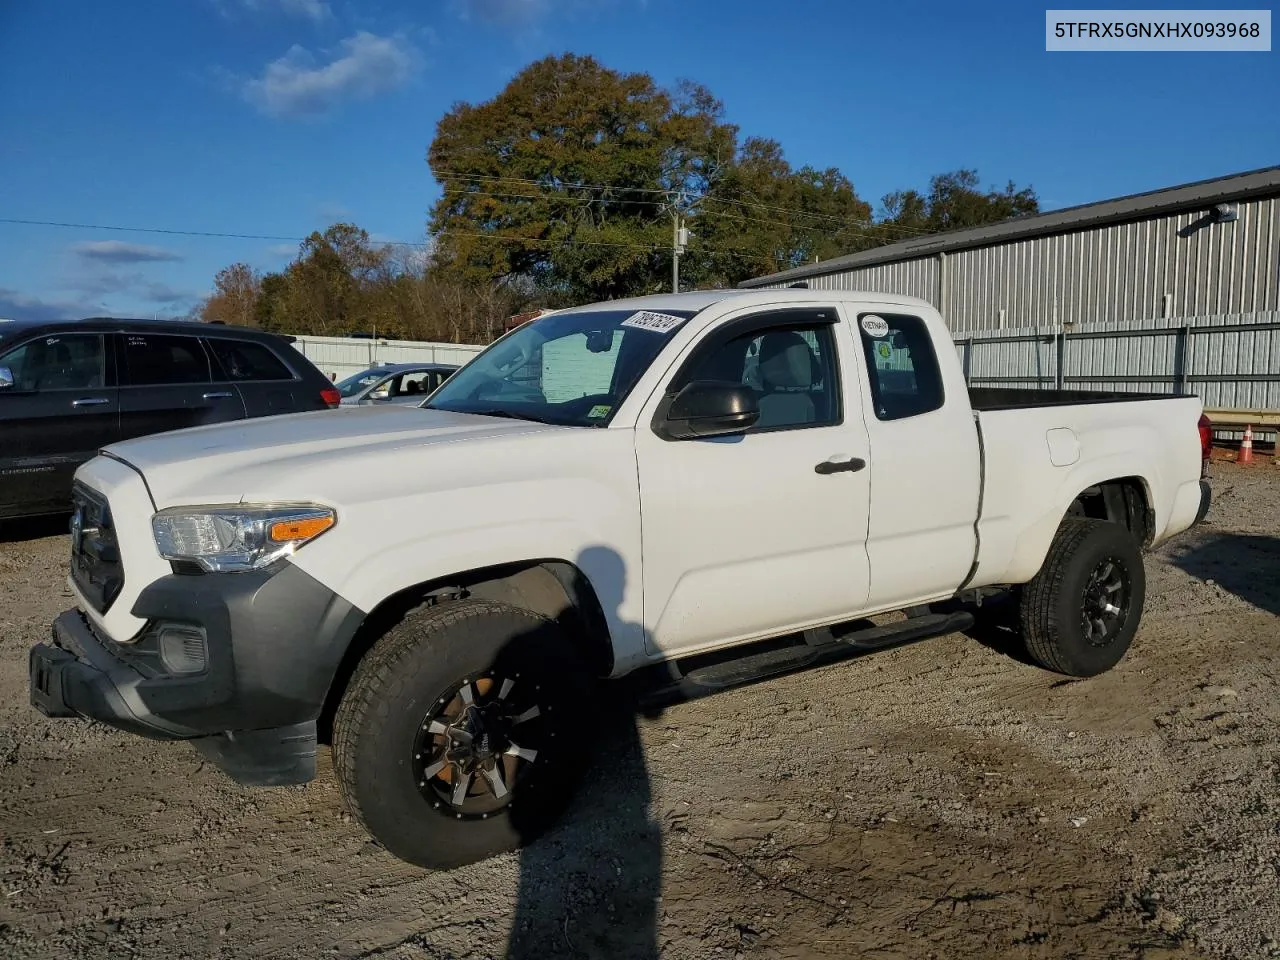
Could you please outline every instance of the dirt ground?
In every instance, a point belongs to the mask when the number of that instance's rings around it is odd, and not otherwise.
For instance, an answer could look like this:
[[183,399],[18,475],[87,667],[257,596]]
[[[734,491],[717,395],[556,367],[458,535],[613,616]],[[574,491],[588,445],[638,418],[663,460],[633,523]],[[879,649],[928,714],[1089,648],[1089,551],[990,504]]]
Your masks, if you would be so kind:
[[1268,459],[1249,468],[1215,463],[1216,504],[1206,525],[1150,556],[1147,615],[1131,653],[1115,671],[1075,682],[1022,663],[1000,635],[952,636],[680,705],[657,717],[613,716],[589,785],[561,827],[526,851],[446,874],[428,874],[395,860],[370,843],[342,809],[326,753],[319,778],[306,787],[259,791],[236,787],[183,744],[156,744],[79,721],[46,721],[27,705],[26,652],[69,601],[63,582],[67,540],[46,527],[0,544],[0,955],[7,958],[360,957],[388,958],[607,957],[1110,958],[1280,957],[1280,469]]

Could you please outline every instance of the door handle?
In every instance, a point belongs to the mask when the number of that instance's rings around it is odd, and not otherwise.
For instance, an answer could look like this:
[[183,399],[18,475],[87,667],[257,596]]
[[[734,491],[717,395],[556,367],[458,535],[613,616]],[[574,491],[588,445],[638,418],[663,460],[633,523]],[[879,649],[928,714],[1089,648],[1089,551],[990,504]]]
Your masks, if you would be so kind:
[[71,405],[76,408],[109,404],[111,401],[107,398],[83,398],[72,401]]
[[816,473],[824,475],[833,474],[839,472],[859,472],[867,466],[866,461],[859,458],[851,458],[847,460],[828,460],[818,463],[814,468]]
[[209,400],[212,399],[219,399],[230,398],[234,395],[230,392],[224,391],[218,391],[216,392],[208,392],[203,394],[203,399]]

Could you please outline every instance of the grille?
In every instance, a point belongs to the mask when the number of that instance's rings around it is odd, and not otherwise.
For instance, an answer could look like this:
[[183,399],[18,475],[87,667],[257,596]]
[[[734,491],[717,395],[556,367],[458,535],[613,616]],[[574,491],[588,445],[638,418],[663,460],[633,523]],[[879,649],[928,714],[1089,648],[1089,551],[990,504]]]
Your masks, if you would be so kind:
[[124,582],[124,571],[109,508],[105,500],[82,485],[75,484],[72,491],[71,548],[71,576],[87,601],[100,613],[105,613],[119,594]]

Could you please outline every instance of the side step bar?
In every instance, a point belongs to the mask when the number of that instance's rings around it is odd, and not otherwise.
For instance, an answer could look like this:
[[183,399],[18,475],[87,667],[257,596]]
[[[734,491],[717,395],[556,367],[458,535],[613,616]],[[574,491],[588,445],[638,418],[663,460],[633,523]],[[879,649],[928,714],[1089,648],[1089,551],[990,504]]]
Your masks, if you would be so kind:
[[747,685],[763,680],[852,658],[876,651],[965,630],[974,625],[973,615],[965,610],[952,613],[928,613],[885,625],[876,625],[864,620],[820,630],[805,631],[802,642],[769,649],[765,643],[752,645],[756,652],[729,651],[727,660],[722,653],[718,661],[708,662],[717,654],[662,665],[668,673],[668,682],[639,692],[640,705],[644,707],[661,707],[704,697],[724,690]]

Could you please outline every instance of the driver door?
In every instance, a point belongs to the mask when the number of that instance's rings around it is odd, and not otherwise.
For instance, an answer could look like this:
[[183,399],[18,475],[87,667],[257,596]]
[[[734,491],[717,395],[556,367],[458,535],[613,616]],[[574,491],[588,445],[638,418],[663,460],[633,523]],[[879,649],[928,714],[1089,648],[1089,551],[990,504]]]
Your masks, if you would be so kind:
[[869,591],[867,540],[869,503],[868,435],[860,413],[855,346],[835,307],[756,311],[733,318],[704,336],[683,359],[662,393],[668,395],[694,380],[733,381],[751,386],[758,391],[761,419],[742,435],[666,441],[650,425],[661,396],[652,398],[637,427],[636,442],[642,508],[644,609],[647,647],[651,655],[680,656],[736,642],[844,620],[863,610]]

